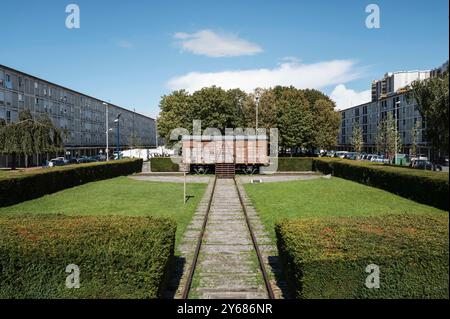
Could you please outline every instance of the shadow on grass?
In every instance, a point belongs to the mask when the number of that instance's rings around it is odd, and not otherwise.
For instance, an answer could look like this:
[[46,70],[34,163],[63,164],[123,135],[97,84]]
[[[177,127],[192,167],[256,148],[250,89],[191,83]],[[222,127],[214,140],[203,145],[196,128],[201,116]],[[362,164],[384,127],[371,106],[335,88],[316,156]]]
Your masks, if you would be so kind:
[[186,204],[189,200],[190,199],[196,197],[193,195],[186,195]]

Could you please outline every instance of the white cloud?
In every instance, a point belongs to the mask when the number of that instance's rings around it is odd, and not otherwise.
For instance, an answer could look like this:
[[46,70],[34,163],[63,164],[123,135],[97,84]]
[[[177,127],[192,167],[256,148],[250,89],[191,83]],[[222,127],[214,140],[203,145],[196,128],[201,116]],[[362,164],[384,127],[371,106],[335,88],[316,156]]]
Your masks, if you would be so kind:
[[192,33],[187,33],[179,32],[174,35],[175,39],[179,40],[182,50],[188,51],[198,55],[205,55],[211,57],[229,57],[245,55],[253,55],[263,51],[261,47],[244,39],[239,38],[237,35],[231,34],[217,33],[207,29]]
[[371,90],[367,90],[358,92],[351,89],[347,89],[344,84],[340,84],[335,87],[330,96],[330,98],[336,102],[337,109],[342,110],[355,106],[366,103],[371,101]]
[[167,87],[173,90],[182,89],[193,92],[202,88],[214,85],[227,89],[234,88],[239,88],[247,92],[252,92],[256,87],[267,88],[278,85],[287,86],[293,86],[299,88],[314,88],[319,89],[328,86],[347,82],[360,77],[360,72],[356,67],[354,61],[348,60],[335,60],[309,64],[302,64],[291,58],[289,60],[272,69],[263,69],[238,70],[215,72],[192,72],[179,76],[173,78],[168,81]]

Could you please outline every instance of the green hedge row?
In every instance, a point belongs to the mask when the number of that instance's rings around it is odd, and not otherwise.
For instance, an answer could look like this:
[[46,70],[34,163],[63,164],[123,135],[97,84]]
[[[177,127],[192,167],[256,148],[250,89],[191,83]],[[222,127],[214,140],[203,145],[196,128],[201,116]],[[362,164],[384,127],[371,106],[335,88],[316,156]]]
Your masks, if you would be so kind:
[[[449,233],[448,216],[402,215],[390,215],[379,217],[349,217],[310,219],[283,221],[276,225],[277,244],[282,263],[293,293],[296,298],[330,298],[334,299],[355,298],[449,298]],[[379,288],[368,288],[365,283],[373,269],[365,268],[373,263],[379,267]]]
[[[100,217],[86,216],[38,215],[22,216],[15,217],[0,217],[0,298],[153,298],[159,297],[167,279],[167,269],[173,255],[176,229],[175,223],[168,219],[143,217],[104,216]],[[66,278],[72,273],[66,273],[66,268],[70,263],[79,266],[79,288],[66,288]]]
[[124,159],[115,161],[92,163],[72,165],[34,170],[27,171],[14,176],[0,177],[0,207],[6,206],[32,199],[78,185],[93,181],[111,178],[123,175],[127,175],[142,171],[142,159]]
[[171,158],[169,157],[161,157],[159,158],[152,158],[150,159],[151,171],[154,172],[178,172],[179,170],[179,165],[172,162]]
[[436,207],[445,210],[449,211],[448,193],[449,195],[449,174],[438,172],[417,170],[408,168],[396,167],[378,164],[339,159],[314,159],[314,169],[326,174],[330,174],[364,184],[382,189],[418,202]]
[[282,172],[295,171],[312,171],[313,169],[313,158],[303,157],[305,158],[299,157],[278,157],[278,171]]

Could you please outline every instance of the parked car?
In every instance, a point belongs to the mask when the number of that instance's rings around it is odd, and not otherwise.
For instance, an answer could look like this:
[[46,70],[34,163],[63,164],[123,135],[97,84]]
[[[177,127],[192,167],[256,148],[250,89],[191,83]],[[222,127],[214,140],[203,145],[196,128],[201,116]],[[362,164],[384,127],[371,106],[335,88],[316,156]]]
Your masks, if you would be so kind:
[[66,164],[77,164],[78,162],[76,158],[71,158],[66,160]]
[[344,158],[345,156],[348,152],[346,151],[337,151],[334,155],[334,157]]
[[87,157],[83,156],[81,157],[80,157],[76,159],[78,163],[88,163],[89,161],[89,159]]
[[411,162],[411,166],[412,168],[437,171],[442,171],[442,166],[438,164],[434,164],[427,160],[415,160]]
[[353,152],[349,152],[344,155],[345,160],[346,159],[352,160],[356,160],[359,159],[359,153]]
[[60,166],[64,166],[65,164],[64,158],[59,157],[57,158],[52,159],[49,161],[48,162],[47,166],[50,167]]
[[384,157],[383,155],[374,155],[373,157],[372,155],[371,162],[380,163],[385,163],[385,164],[389,163],[389,159]]

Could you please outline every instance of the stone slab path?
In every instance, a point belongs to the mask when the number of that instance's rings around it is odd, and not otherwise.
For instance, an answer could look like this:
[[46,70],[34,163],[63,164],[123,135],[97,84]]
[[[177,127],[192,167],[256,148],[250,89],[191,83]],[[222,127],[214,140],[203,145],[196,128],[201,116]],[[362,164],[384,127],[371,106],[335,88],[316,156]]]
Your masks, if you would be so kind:
[[281,263],[279,259],[277,247],[273,242],[265,229],[257,212],[247,195],[243,186],[245,182],[241,176],[236,178],[236,179],[239,190],[243,199],[243,203],[245,207],[254,233],[260,250],[267,274],[268,274],[271,286],[274,293],[275,299],[279,299],[290,298],[288,291],[287,284],[281,268]]
[[262,275],[258,266],[257,258],[247,226],[233,179],[218,179],[200,252],[197,266],[191,290],[190,297],[203,299],[220,298],[268,298]]
[[[190,292],[189,298],[213,299],[218,298],[244,299],[249,298],[268,298],[264,282],[245,218],[233,179],[218,179],[215,190],[198,260]],[[178,248],[180,257],[176,261],[176,275],[172,278],[166,293],[167,298],[181,298],[182,293],[193,258],[198,237],[200,234],[213,186],[215,180],[210,180],[206,191],[189,226],[188,227]],[[285,298],[284,284],[278,262],[276,246],[272,243],[251,203],[247,197],[240,181],[237,179],[239,188],[254,232],[261,252],[269,279],[276,298]]]

